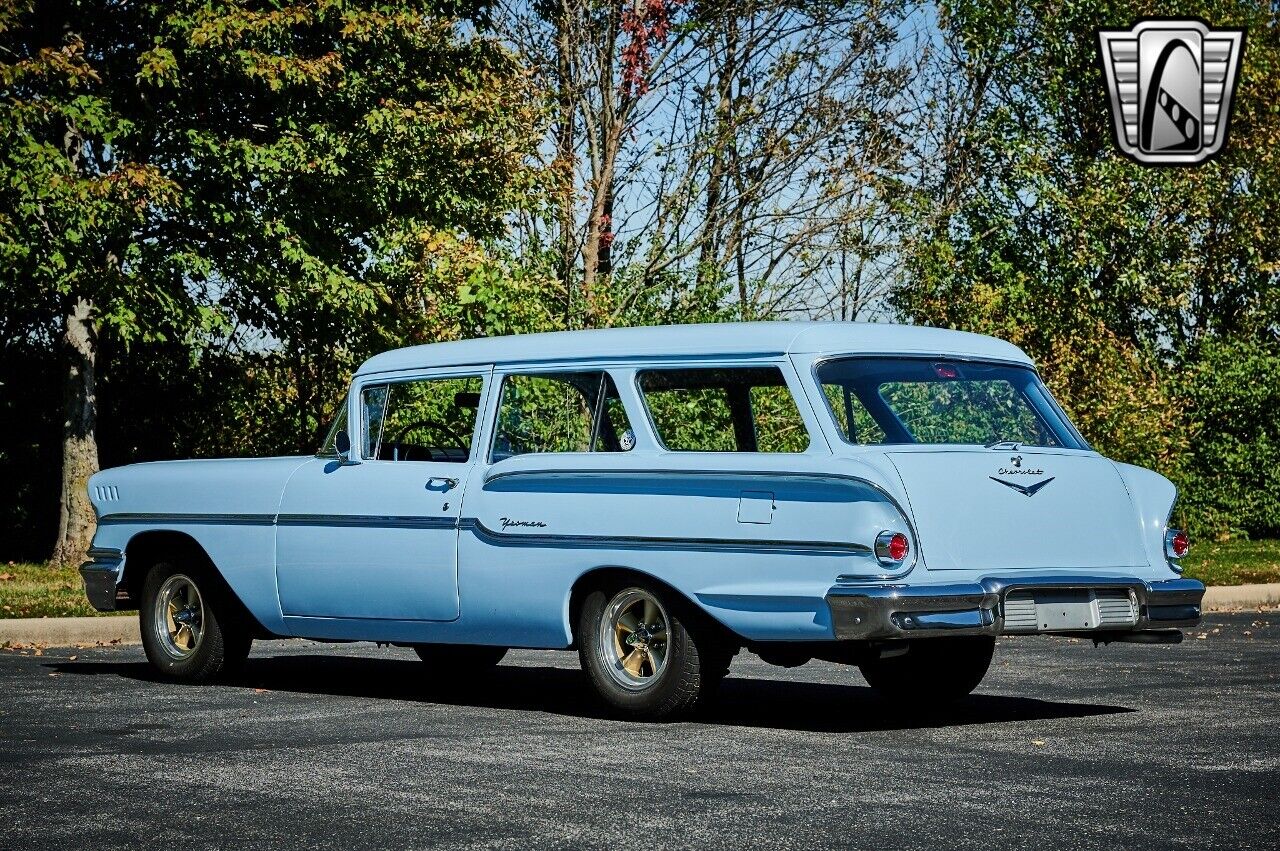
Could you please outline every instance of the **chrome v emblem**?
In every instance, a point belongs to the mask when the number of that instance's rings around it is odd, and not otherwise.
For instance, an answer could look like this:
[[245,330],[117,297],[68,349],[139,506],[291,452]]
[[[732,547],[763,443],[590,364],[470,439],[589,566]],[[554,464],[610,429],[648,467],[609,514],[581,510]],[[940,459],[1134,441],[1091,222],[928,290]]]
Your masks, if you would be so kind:
[[1057,477],[1051,477],[1027,486],[1020,485],[1013,482],[1006,481],[992,476],[988,476],[991,480],[1011,488],[1019,492],[1028,497],[1034,496],[1040,490],[1055,479]]

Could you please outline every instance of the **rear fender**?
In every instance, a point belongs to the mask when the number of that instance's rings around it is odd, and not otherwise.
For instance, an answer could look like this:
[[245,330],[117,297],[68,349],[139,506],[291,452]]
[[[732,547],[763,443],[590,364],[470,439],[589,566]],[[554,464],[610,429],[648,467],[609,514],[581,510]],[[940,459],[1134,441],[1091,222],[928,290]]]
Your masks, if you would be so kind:
[[1173,568],[1166,556],[1164,538],[1177,497],[1177,488],[1170,480],[1160,474],[1148,469],[1118,462],[1113,462],[1129,493],[1142,531],[1142,538],[1149,562],[1155,568],[1166,568],[1175,573],[1182,572]]

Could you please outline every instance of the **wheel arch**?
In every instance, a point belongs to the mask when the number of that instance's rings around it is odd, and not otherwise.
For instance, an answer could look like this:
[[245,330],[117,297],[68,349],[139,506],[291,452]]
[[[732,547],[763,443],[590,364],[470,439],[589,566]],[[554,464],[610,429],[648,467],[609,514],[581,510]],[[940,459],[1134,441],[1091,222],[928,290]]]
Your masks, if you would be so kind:
[[195,560],[206,568],[217,584],[216,592],[236,608],[255,638],[274,637],[250,611],[227,581],[221,570],[201,543],[189,533],[177,530],[153,529],[139,532],[132,536],[124,547],[125,561],[121,582],[127,590],[131,601],[141,607],[143,584],[152,567],[161,560],[174,558]]
[[715,635],[718,642],[726,645],[745,646],[746,640],[740,636],[707,611],[698,601],[670,583],[648,572],[630,567],[617,565],[603,565],[588,570],[578,576],[571,587],[566,603],[566,615],[573,647],[577,647],[577,624],[582,605],[589,593],[595,590],[632,581],[646,583],[669,595],[685,616],[692,617],[697,626]]

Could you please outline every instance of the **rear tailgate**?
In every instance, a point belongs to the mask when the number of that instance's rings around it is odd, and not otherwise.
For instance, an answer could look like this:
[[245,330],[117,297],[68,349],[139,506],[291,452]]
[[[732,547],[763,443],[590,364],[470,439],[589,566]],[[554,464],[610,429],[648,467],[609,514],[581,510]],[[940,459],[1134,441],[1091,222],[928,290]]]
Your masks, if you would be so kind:
[[888,452],[904,483],[925,563],[930,570],[974,569],[989,572],[1030,569],[1081,570],[1131,569],[1147,565],[1140,524],[1128,493],[1114,465],[1094,453],[960,447]]

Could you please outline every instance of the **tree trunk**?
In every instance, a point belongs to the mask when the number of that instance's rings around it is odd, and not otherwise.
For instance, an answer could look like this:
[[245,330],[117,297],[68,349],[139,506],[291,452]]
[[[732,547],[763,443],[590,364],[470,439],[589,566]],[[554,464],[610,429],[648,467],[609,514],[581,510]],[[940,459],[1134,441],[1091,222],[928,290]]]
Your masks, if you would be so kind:
[[574,152],[575,83],[571,54],[574,42],[571,33],[573,13],[568,2],[564,0],[555,19],[556,34],[557,104],[556,144],[556,174],[561,183],[557,197],[559,271],[565,291],[565,327],[574,328],[574,293],[576,273],[577,244],[575,228],[575,182],[577,166]]
[[87,493],[88,479],[100,468],[96,439],[96,378],[95,371],[96,345],[91,320],[92,302],[80,298],[65,318],[64,342],[68,356],[68,370],[66,374],[62,480],[58,537],[51,560],[56,564],[75,564],[84,559],[90,546],[96,523],[94,512]]
[[724,30],[724,57],[716,73],[716,90],[710,160],[705,194],[704,221],[703,232],[696,275],[699,284],[719,279],[722,272],[723,187],[727,169],[727,151],[736,135],[733,119],[733,79],[736,72],[736,57],[738,22],[736,10],[726,11]]

